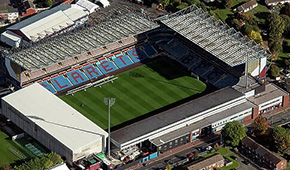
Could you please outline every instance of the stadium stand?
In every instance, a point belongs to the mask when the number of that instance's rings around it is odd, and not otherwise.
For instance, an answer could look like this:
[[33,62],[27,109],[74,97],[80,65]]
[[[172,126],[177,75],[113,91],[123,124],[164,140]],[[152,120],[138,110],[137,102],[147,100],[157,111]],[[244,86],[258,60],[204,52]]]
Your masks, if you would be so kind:
[[199,77],[203,78],[204,79],[211,84],[218,88],[222,88],[227,86],[231,86],[237,83],[238,79],[228,73],[227,73],[221,69],[220,69],[213,63],[204,58],[204,57],[195,51],[190,50],[176,38],[174,38],[165,45],[161,46],[166,52],[170,54],[172,59],[174,59],[193,73]]
[[265,49],[259,49],[260,45],[255,43],[253,40],[249,41],[239,32],[234,29],[229,27],[220,20],[216,21],[213,16],[211,16],[206,12],[199,8],[195,4],[184,9],[170,15],[163,16],[158,19],[165,25],[172,29],[192,42],[205,50],[218,58],[227,64],[232,67],[251,61],[258,59],[267,57],[267,53]]
[[[20,74],[20,86],[34,82],[51,75],[69,68],[77,64],[83,64],[91,60],[98,59],[107,53],[116,51],[136,44],[137,40],[135,36],[134,36],[155,28],[160,26],[155,22],[143,15],[142,16],[138,15],[127,9],[116,12],[111,12],[111,17],[107,17],[101,21],[96,21],[65,33],[42,41],[29,47],[22,49],[13,49],[9,51],[6,57],[20,66],[22,71]],[[108,63],[110,67],[114,67],[113,71],[118,68]],[[148,50],[148,55],[155,53]],[[144,53],[141,49],[139,53]],[[109,71],[101,70],[107,73]],[[11,80],[12,83],[15,80]]]
[[[157,52],[152,45],[146,43],[137,47],[131,47],[127,49],[109,55],[97,60],[95,60],[89,63],[86,63],[80,66],[73,68],[67,70],[58,74],[53,75],[49,78],[44,78],[42,82],[39,82],[40,84],[51,92],[55,94],[59,92],[68,90],[69,89],[74,88],[85,83],[88,83],[95,80],[103,75],[107,76],[119,69],[127,67],[135,63],[138,63],[150,57],[154,56]],[[80,89],[84,89],[81,86]]]

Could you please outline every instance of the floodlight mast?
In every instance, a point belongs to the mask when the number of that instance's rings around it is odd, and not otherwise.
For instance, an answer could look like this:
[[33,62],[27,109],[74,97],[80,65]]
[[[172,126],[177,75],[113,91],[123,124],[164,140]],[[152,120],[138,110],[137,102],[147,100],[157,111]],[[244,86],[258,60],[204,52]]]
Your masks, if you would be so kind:
[[108,155],[107,155],[110,160],[110,141],[111,143],[110,136],[110,108],[113,104],[114,106],[115,100],[115,98],[106,97],[105,99],[104,97],[104,102],[107,106],[108,104]]

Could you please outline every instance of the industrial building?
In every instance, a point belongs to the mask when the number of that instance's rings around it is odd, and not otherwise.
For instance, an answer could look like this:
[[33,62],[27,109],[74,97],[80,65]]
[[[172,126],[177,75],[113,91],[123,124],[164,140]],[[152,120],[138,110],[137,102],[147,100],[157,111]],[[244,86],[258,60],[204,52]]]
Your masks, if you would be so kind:
[[1,41],[13,47],[18,47],[27,45],[31,42],[38,42],[44,39],[55,35],[63,32],[67,30],[83,24],[84,22],[88,20],[89,11],[81,6],[74,4],[63,4],[42,12],[24,20],[7,28],[7,31],[1,34]]
[[28,134],[34,138],[43,145],[49,149],[65,157],[68,162],[70,163],[94,153],[105,151],[106,147],[106,139],[109,135],[105,131],[53,94],[37,83],[34,84],[2,98],[2,114],[9,119]]

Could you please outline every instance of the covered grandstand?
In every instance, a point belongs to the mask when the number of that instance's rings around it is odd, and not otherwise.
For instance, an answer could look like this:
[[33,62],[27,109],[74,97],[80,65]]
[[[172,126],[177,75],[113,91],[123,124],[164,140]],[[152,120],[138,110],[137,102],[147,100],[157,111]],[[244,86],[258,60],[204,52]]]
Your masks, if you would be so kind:
[[[266,63],[266,59],[268,55],[265,49],[260,49],[260,44],[256,44],[253,40],[248,39],[239,32],[225,24],[220,20],[216,20],[206,12],[199,8],[194,5],[172,14],[161,17],[158,19],[164,24],[192,42],[211,54],[230,66],[233,67],[246,63],[249,63],[256,60],[260,61],[252,68],[250,73],[254,76],[258,76],[262,78],[266,75],[262,72],[265,72]],[[181,53],[177,54],[181,56]]]
[[[25,46],[29,46],[29,42],[37,42],[43,39],[60,33],[65,31],[65,30],[73,28],[84,23],[88,18],[89,11],[81,6],[74,4],[63,4],[42,12],[13,25],[7,28],[8,31],[1,34],[1,41],[13,47]],[[16,37],[15,34],[21,37],[21,40],[13,38],[10,37]]]
[[69,164],[70,163],[94,153],[104,152],[106,149],[106,141],[108,134],[101,128],[88,119],[87,118],[37,83],[32,85],[2,98],[2,114],[8,118],[19,127],[46,147],[51,150],[65,157]]
[[[62,35],[48,39],[32,46],[32,47],[22,50],[11,51],[7,56],[13,63],[17,63],[22,69],[21,73],[14,73],[21,75],[17,80],[14,75],[13,79],[19,82],[20,86],[39,80],[41,78],[50,77],[52,73],[59,72],[77,64],[83,64],[89,60],[91,61],[99,57],[104,54],[108,54],[109,51],[113,51],[122,47],[134,44],[137,40],[134,36],[157,27],[160,26],[151,20],[128,11],[127,9],[123,11],[120,11],[107,20],[91,24],[81,29],[66,33]],[[15,68],[8,68],[9,75],[13,75]]]

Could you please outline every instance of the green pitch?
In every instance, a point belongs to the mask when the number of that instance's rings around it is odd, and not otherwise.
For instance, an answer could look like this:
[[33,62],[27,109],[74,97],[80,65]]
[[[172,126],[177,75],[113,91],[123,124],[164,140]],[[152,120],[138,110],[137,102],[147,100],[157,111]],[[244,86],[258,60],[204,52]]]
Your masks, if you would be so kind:
[[162,107],[198,93],[202,92],[206,89],[206,85],[202,82],[189,76],[188,73],[183,71],[180,66],[176,66],[176,63],[164,58],[159,58],[151,62],[116,75],[119,78],[113,82],[115,83],[108,83],[102,86],[102,88],[94,87],[89,88],[85,91],[76,92],[74,96],[68,95],[63,95],[59,97],[66,102],[92,121],[104,129],[107,129],[108,123],[108,109],[104,102],[104,97],[112,97],[116,98],[116,103],[111,108],[111,125],[112,127]]

